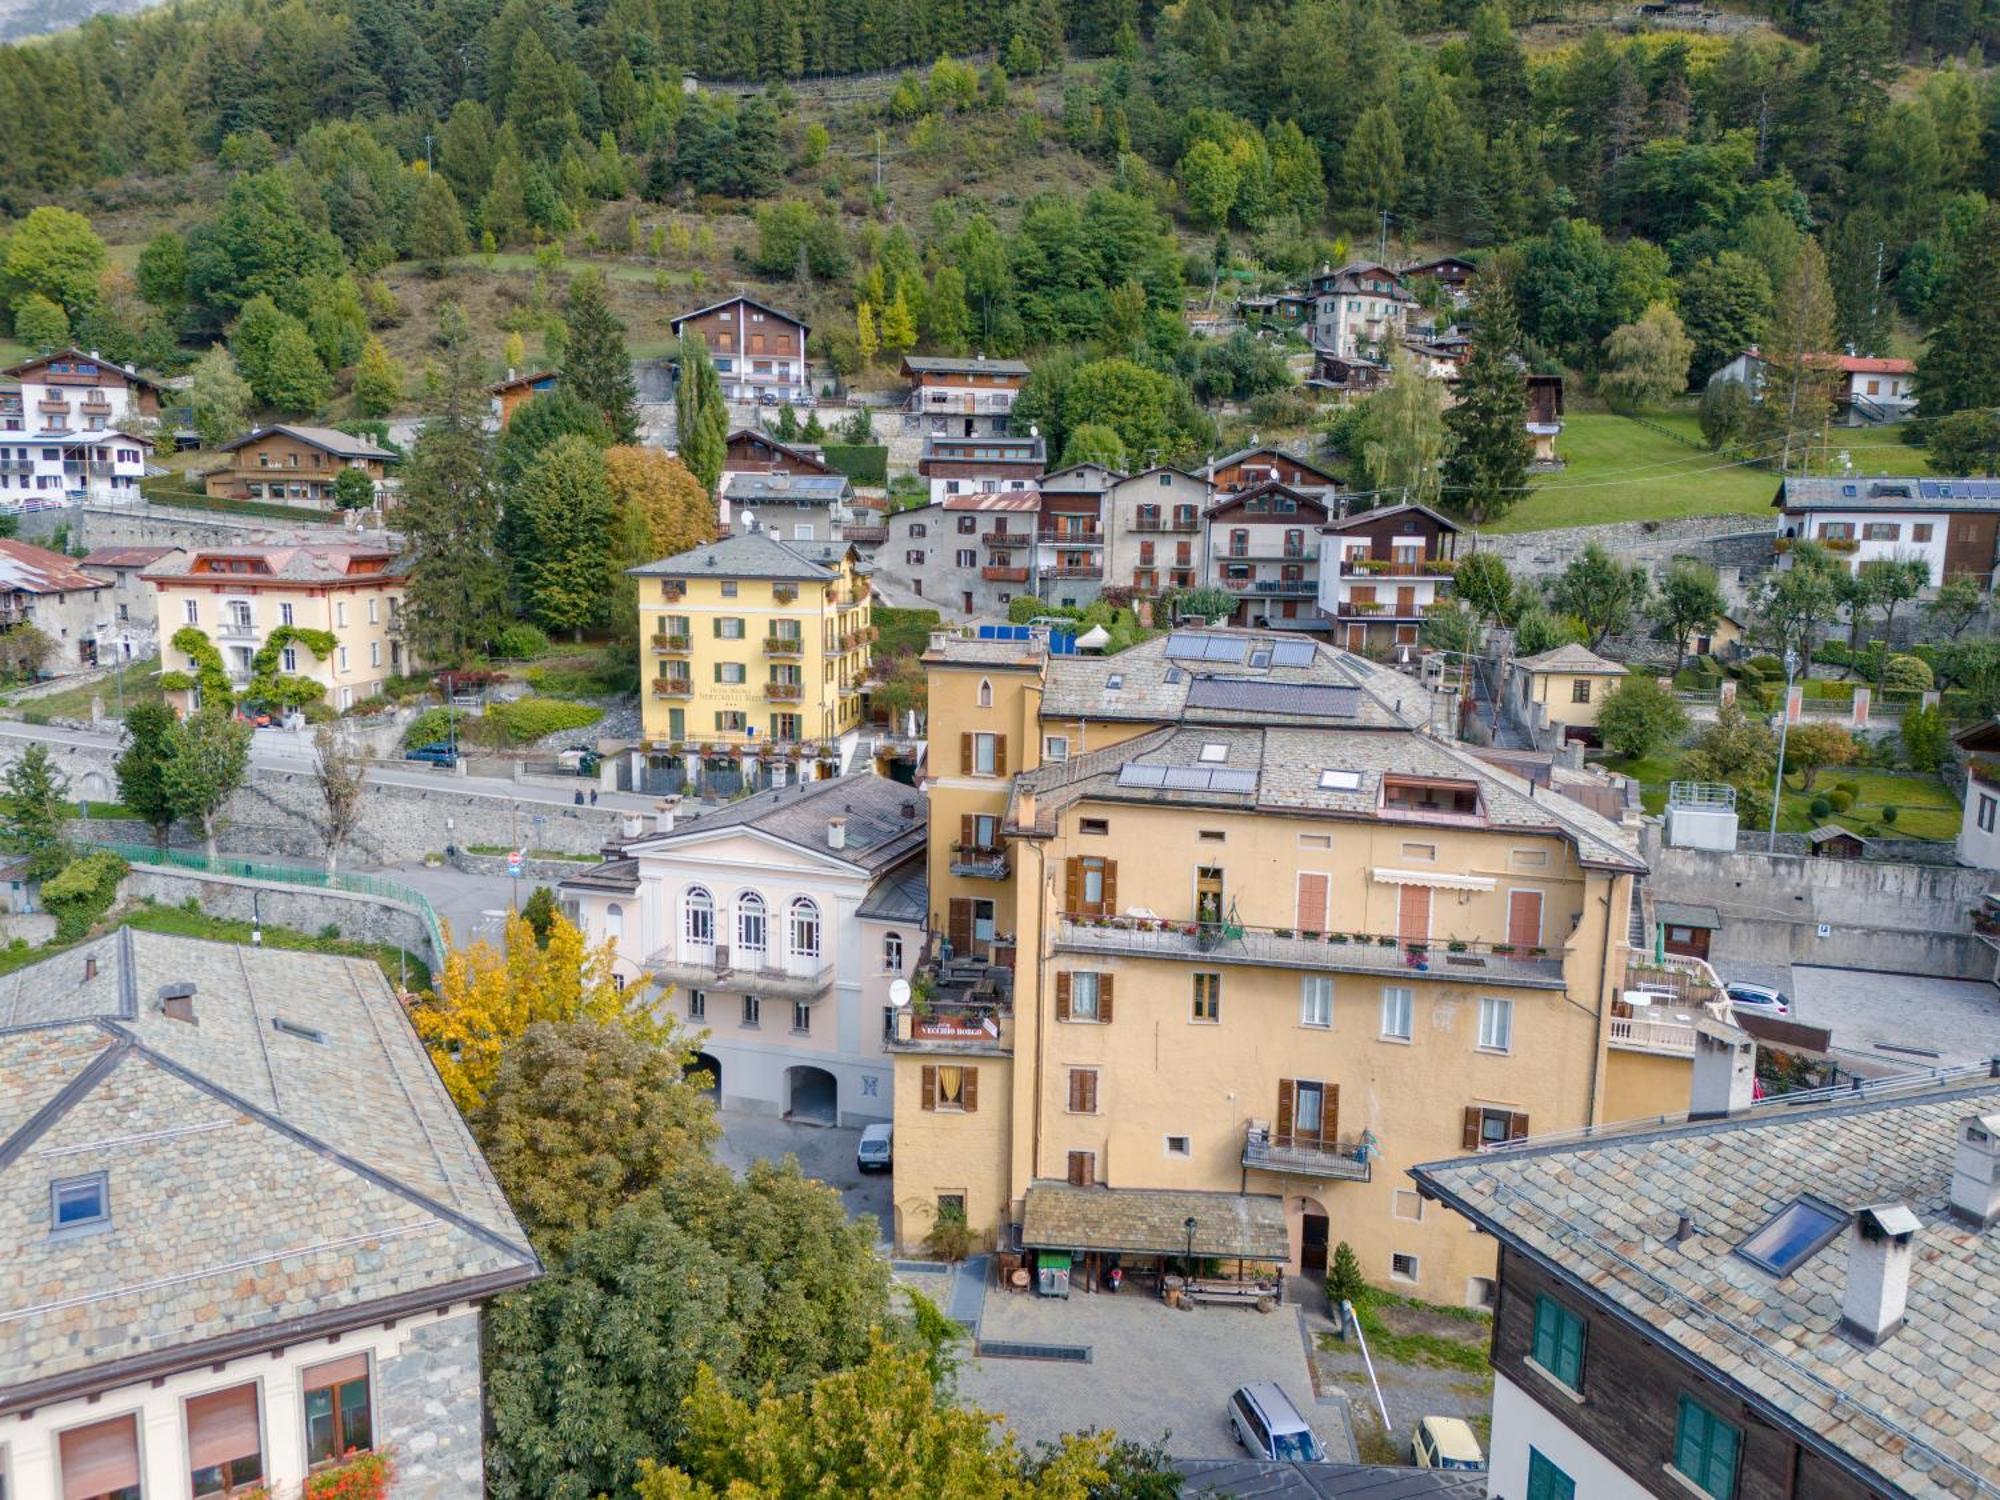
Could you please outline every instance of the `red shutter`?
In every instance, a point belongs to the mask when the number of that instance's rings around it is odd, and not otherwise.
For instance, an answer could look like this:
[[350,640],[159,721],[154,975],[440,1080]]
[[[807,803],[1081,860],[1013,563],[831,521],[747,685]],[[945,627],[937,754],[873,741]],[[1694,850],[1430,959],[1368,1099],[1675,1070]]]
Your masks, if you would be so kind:
[[1104,860],[1102,898],[1100,914],[1115,914],[1118,909],[1117,895],[1116,891],[1117,865],[1116,860]]
[[1429,937],[1432,893],[1429,887],[1409,885],[1399,887],[1398,936],[1405,943],[1426,943]]
[[1056,976],[1056,1020],[1067,1021],[1071,1019],[1071,1001],[1072,985],[1071,974],[1066,971],[1059,971]]
[[924,1065],[921,1069],[921,1109],[925,1111],[934,1111],[936,1106],[937,1072],[935,1065]]
[[1109,1024],[1113,1018],[1113,975],[1103,974],[1098,977],[1099,999],[1099,1022]]
[[1466,1107],[1463,1114],[1462,1149],[1469,1151],[1476,1150],[1480,1144],[1482,1117],[1482,1111],[1476,1107]]
[[1073,916],[1081,913],[1081,892],[1082,888],[1081,859],[1077,856],[1069,856],[1065,862],[1065,889],[1064,912]]
[[1003,735],[995,735],[995,751],[994,774],[999,777],[1004,777],[1008,774],[1007,763],[1007,737]]
[[1339,1086],[1335,1084],[1324,1085],[1321,1120],[1321,1141],[1324,1146],[1332,1146],[1338,1139],[1338,1118]]
[[1067,1181],[1069,1185],[1082,1187],[1090,1184],[1090,1153],[1076,1151],[1067,1152]]
[[1526,950],[1541,945],[1543,893],[1533,890],[1516,890],[1509,893],[1508,918],[1508,942],[1518,949]]
[[1295,1082],[1291,1079],[1280,1079],[1279,1088],[1275,1137],[1280,1144],[1288,1143],[1292,1132],[1295,1113]]
[[1297,878],[1297,908],[1296,927],[1301,932],[1320,932],[1325,930],[1329,880],[1325,874],[1301,873]]
[[1526,1113],[1516,1112],[1511,1114],[1509,1120],[1508,1139],[1512,1141],[1526,1138],[1529,1132],[1529,1117]]

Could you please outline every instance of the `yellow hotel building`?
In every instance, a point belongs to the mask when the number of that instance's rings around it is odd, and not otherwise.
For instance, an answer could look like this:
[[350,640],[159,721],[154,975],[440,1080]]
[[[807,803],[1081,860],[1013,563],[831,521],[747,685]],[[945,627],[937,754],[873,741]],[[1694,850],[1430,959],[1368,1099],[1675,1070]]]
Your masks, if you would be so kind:
[[[1241,631],[1178,632],[1108,657],[1050,656],[1040,643],[935,635],[928,653],[931,955],[913,1006],[894,1017],[896,1241],[908,1252],[942,1215],[962,1214],[981,1239],[1030,1258],[1067,1252],[1084,1284],[1115,1262],[1137,1277],[1194,1253],[1252,1281],[1323,1267],[1332,1246],[1348,1241],[1369,1280],[1435,1301],[1484,1306],[1493,1295],[1494,1248],[1417,1194],[1405,1168],[1486,1143],[1603,1120],[1608,1088],[1634,1099],[1687,1098],[1692,1037],[1654,1035],[1621,1013],[1638,858],[1636,832],[1426,733],[1430,704],[1416,682],[1324,644]],[[1611,1080],[1627,1051],[1638,1074]]]
[[834,741],[861,723],[860,690],[874,633],[865,563],[845,543],[785,542],[758,529],[730,536],[636,568],[641,660],[652,664],[643,693],[643,728],[647,754],[658,760],[740,766],[746,781],[764,784],[756,769],[770,758],[829,752]]

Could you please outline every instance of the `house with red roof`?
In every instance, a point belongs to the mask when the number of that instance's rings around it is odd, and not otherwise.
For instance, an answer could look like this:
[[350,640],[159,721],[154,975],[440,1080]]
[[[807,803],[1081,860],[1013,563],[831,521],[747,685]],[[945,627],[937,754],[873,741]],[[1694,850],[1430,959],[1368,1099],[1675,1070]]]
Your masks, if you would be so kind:
[[[1916,414],[1915,362],[1908,359],[1836,353],[1817,357],[1838,367],[1840,379],[1836,392],[1836,421],[1849,425],[1901,421]],[[1711,386],[1723,380],[1737,380],[1749,387],[1754,400],[1762,390],[1765,363],[1754,345],[1716,371],[1708,380]]]

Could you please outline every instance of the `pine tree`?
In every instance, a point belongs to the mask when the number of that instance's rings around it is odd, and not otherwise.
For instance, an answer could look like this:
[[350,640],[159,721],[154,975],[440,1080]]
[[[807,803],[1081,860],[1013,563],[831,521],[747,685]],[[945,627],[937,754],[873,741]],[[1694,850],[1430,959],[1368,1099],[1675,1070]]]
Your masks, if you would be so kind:
[[1959,410],[2000,406],[2000,362],[1996,362],[1985,344],[2000,314],[2000,207],[1989,208],[1976,231],[1960,247],[1958,261],[1935,304],[1939,319],[1918,362],[1917,379],[1921,411],[1926,419],[1939,418]]
[[357,404],[364,415],[374,417],[386,416],[402,398],[404,382],[403,371],[392,359],[381,339],[372,337],[365,344],[354,378],[353,387]]
[[564,387],[602,416],[608,431],[616,442],[632,442],[637,436],[637,393],[624,336],[624,324],[614,316],[609,306],[603,274],[593,269],[576,274],[569,291],[568,340],[562,374]]
[[451,259],[469,253],[470,245],[462,209],[450,184],[442,174],[425,174],[411,213],[409,237],[410,254],[422,264],[427,274],[436,277],[444,274]]
[[518,600],[524,615],[548,631],[571,631],[580,641],[582,629],[600,623],[608,613],[606,587],[615,533],[616,509],[600,449],[587,438],[571,435],[559,440],[536,459],[509,495],[503,519],[502,548],[512,563]]
[[1512,290],[1503,280],[1490,279],[1482,283],[1475,305],[1476,331],[1471,355],[1458,382],[1458,402],[1446,413],[1447,449],[1443,467],[1444,505],[1478,524],[1497,519],[1523,496],[1532,450],[1527,423],[1526,389],[1519,355],[1520,331]]
[[727,455],[728,414],[718,377],[710,360],[705,340],[698,334],[683,335],[680,345],[681,378],[676,392],[679,459],[711,495],[716,492]]
[[949,353],[961,353],[966,345],[970,314],[966,303],[964,274],[955,266],[948,265],[939,267],[933,278],[927,313],[930,340],[939,349]]

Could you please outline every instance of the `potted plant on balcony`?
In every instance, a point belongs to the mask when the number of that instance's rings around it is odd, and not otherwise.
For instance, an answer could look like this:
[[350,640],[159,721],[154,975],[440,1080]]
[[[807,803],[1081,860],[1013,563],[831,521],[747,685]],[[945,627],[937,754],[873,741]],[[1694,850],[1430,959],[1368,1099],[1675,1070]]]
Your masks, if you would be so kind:
[[1491,950],[1495,955],[1506,956],[1512,955],[1515,950],[1512,944],[1506,943],[1495,943]]
[[937,983],[935,977],[928,973],[919,973],[911,983],[911,1006],[913,1015],[920,1019],[930,1015],[937,993]]
[[350,1450],[338,1463],[308,1475],[302,1490],[303,1500],[386,1500],[394,1474],[394,1466],[388,1451],[358,1452]]
[[1461,954],[1468,951],[1468,944],[1462,940],[1450,940],[1447,945],[1448,953]]
[[1396,946],[1398,940],[1394,937],[1389,935],[1381,935],[1375,939],[1377,946],[1385,948],[1392,948]]
[[1283,939],[1289,939],[1293,937],[1293,929],[1287,928],[1276,928],[1272,930],[1274,936]]

